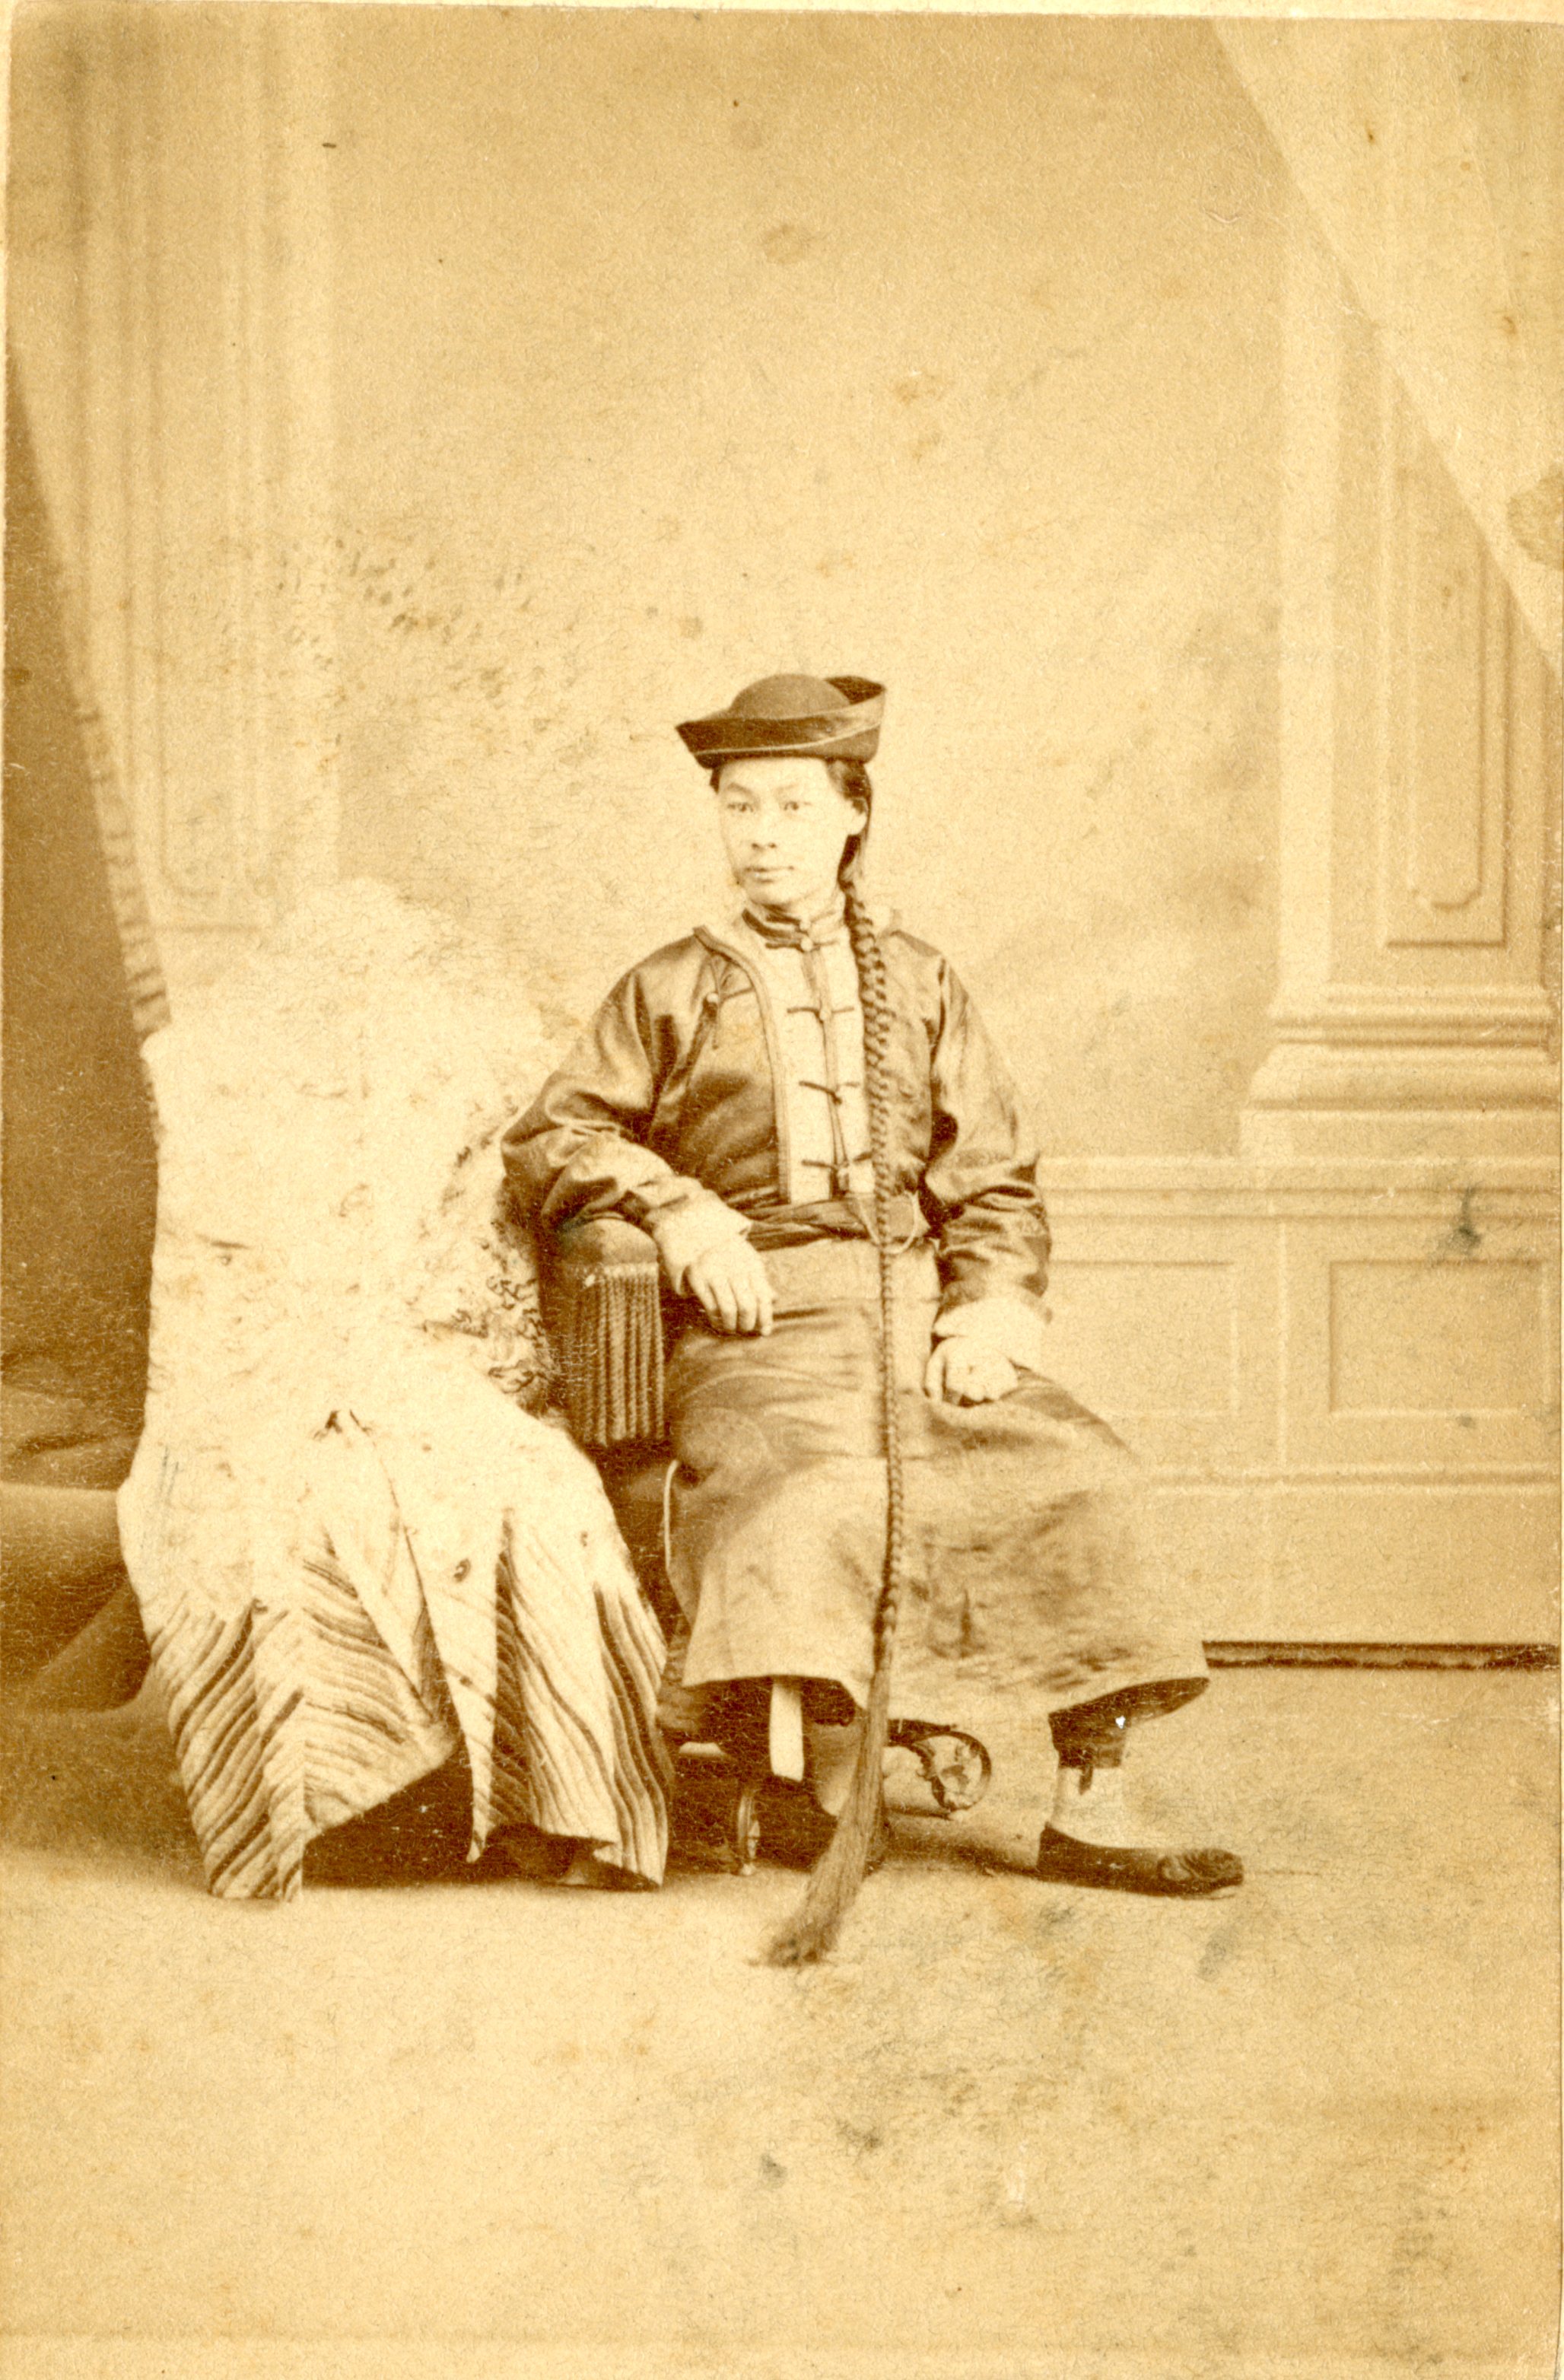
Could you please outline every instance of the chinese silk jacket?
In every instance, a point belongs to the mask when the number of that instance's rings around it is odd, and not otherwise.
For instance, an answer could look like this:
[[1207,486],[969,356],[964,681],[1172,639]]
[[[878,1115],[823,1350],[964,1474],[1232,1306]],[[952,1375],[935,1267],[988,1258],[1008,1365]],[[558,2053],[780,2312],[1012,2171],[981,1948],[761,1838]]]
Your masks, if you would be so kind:
[[[617,983],[573,1052],[505,1139],[505,1163],[521,1208],[541,1225],[618,1212],[653,1234],[675,1288],[695,1252],[728,1229],[750,1231],[759,1247],[867,1229],[867,1147],[850,1149],[851,1174],[833,1183],[801,1171],[797,1147],[801,1070],[771,938],[748,916],[719,929],[705,927],[649,955]],[[934,948],[891,925],[880,935],[893,1012],[887,1068],[899,1240],[930,1235],[940,1264],[942,1316],[989,1299],[1039,1315],[1049,1246],[1049,1226],[1010,1082],[954,970]],[[855,1027],[847,1044],[862,1060],[855,966],[841,924],[811,947],[829,953],[828,982]],[[802,1091],[825,1091],[824,1083],[804,1080]]]

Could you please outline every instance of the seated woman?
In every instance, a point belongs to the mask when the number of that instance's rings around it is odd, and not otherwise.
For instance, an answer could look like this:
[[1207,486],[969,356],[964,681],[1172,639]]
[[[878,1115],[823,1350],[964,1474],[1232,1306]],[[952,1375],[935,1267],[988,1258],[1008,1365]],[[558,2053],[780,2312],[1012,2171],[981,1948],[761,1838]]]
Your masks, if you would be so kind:
[[879,1105],[895,1244],[891,1327],[914,1564],[895,1648],[895,1706],[947,1710],[961,1680],[1032,1687],[1048,1709],[1060,1771],[1037,1866],[1042,1876],[1170,1894],[1206,1894],[1242,1880],[1231,1854],[1147,1842],[1123,1806],[1120,1764],[1132,1723],[1192,1700],[1208,1682],[1200,1642],[1170,1609],[1167,1581],[1146,1556],[1134,1464],[1112,1432],[1043,1374],[1040,1346],[1049,1229],[1009,1084],[960,981],[940,953],[867,911],[860,882],[884,689],[866,680],[777,676],[746,687],[726,711],[678,730],[716,789],[719,826],[743,905],[734,917],[666,946],[629,971],[503,1144],[518,1204],[544,1228],[618,1213],[653,1236],[676,1305],[668,1385],[675,1472],[668,1528],[671,1583],[683,1612],[661,1704],[667,1730],[738,1744],[764,1734],[770,1681],[802,1681],[803,1778],[818,1850],[843,1805],[871,1676],[887,1525],[870,1123]]

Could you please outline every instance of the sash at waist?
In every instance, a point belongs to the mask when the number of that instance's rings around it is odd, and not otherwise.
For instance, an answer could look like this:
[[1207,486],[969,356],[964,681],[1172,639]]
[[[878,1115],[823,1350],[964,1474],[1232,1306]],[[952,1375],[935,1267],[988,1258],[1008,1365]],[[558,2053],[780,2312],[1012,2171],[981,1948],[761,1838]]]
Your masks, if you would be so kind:
[[[823,1238],[872,1239],[873,1205],[869,1199],[855,1197],[775,1207],[749,1216],[751,1245],[761,1251],[794,1246]],[[928,1236],[928,1224],[917,1198],[910,1194],[899,1194],[891,1200],[891,1228],[894,1246],[907,1247]]]

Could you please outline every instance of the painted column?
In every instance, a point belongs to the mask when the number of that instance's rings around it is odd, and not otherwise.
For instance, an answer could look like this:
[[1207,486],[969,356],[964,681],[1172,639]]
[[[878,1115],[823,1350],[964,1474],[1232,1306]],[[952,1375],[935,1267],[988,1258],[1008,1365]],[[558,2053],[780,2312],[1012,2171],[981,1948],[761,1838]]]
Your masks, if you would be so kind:
[[[1253,1159],[1546,1157],[1554,1148],[1558,1084],[1543,965],[1549,795],[1558,776],[1558,686],[1527,617],[1407,395],[1380,328],[1367,318],[1300,197],[1289,225],[1284,419],[1280,989],[1271,1015],[1277,1041],[1253,1083],[1243,1122],[1243,1152]],[[1406,186],[1402,200],[1384,237],[1408,241]]]

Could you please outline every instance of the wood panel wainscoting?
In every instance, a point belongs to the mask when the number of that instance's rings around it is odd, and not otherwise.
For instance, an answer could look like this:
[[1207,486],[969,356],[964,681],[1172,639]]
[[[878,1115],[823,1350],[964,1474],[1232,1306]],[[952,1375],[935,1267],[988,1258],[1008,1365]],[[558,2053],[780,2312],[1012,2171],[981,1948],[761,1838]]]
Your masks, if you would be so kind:
[[1045,1166],[1056,1244],[1048,1361],[1060,1378],[1111,1421],[1148,1464],[1170,1553],[1190,1579],[1208,1637],[1231,1648],[1401,1646],[1460,1649],[1546,1645],[1555,1641],[1558,1399],[1558,1205],[1551,1166],[1538,1159],[1483,1166],[1383,1159],[1264,1164],[1235,1160],[1095,1160]]

